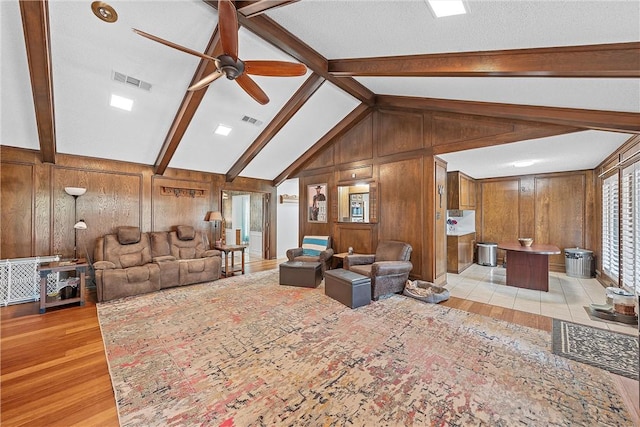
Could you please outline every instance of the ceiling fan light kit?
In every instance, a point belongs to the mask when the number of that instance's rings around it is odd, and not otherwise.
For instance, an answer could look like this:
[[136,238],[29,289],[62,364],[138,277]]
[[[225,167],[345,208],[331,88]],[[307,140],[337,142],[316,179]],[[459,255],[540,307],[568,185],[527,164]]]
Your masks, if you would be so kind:
[[255,100],[262,105],[269,103],[268,96],[249,75],[284,77],[293,77],[306,75],[307,69],[304,64],[282,61],[258,60],[243,62],[238,56],[238,29],[237,12],[231,0],[218,0],[218,27],[223,54],[215,58],[163,39],[140,30],[132,29],[135,33],[149,39],[181,51],[207,60],[214,61],[216,65],[216,71],[206,76],[189,87],[190,91],[203,89],[223,75],[229,80],[235,80],[241,88]]

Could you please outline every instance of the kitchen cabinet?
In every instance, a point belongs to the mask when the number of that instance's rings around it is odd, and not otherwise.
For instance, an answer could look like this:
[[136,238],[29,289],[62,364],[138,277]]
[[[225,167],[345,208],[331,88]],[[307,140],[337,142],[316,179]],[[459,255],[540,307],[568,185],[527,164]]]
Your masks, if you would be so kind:
[[474,179],[459,171],[447,172],[447,208],[450,210],[475,210],[476,206],[476,183]]
[[460,273],[473,264],[473,258],[475,242],[475,232],[469,233],[459,233],[447,235],[447,272],[456,274]]

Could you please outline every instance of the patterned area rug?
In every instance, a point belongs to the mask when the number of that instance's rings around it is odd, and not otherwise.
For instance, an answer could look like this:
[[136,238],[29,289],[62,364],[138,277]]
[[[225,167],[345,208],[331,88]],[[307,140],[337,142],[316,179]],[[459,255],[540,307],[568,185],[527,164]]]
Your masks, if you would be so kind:
[[638,380],[639,370],[639,342],[638,337],[556,319],[553,319],[553,353],[577,361],[601,368],[632,379]]
[[97,305],[121,422],[123,426],[178,425],[210,425],[239,426],[258,425],[333,426],[397,425],[470,426],[564,426],[631,425],[608,372],[552,354],[549,333],[397,295],[353,310],[325,296],[323,286],[313,289],[278,285],[277,269],[200,285],[172,289]]

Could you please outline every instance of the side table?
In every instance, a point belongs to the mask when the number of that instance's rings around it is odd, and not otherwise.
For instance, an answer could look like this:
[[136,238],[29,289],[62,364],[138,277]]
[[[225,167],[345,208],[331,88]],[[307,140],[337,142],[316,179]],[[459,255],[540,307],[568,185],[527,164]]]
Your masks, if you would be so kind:
[[[42,314],[46,312],[46,308],[75,303],[79,302],[82,307],[85,303],[85,274],[88,264],[84,258],[74,262],[70,261],[63,261],[51,262],[47,264],[43,264],[38,267],[38,271],[40,276],[40,294],[39,313]],[[74,298],[62,299],[48,299],[47,294],[47,276],[51,273],[63,272],[66,271],[75,271],[80,274],[80,284],[78,290],[78,296]]]
[[[347,252],[343,252],[341,253],[333,254],[331,262],[332,264],[331,269],[335,269],[342,268],[343,266],[344,261],[345,257],[350,254]],[[357,255],[355,252],[350,255]]]
[[[214,249],[218,250],[224,253],[225,260],[223,273],[225,278],[229,277],[234,275],[236,271],[240,271],[241,274],[244,274],[245,270],[245,249],[248,247],[245,245],[214,245]],[[235,251],[241,252],[241,264],[239,267],[235,267],[234,256]],[[229,254],[231,254],[231,264],[229,267]]]

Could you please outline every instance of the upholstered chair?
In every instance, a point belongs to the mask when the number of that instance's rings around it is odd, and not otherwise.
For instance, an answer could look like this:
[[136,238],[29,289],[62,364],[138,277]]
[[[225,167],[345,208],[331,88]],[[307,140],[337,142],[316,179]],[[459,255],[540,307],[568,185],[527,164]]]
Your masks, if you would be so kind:
[[326,269],[330,269],[331,259],[334,253],[332,247],[332,241],[330,236],[304,236],[301,247],[287,250],[286,254],[289,261],[314,262],[320,262],[321,264],[323,277]]
[[382,296],[394,293],[402,292],[413,266],[410,259],[412,248],[408,243],[397,241],[380,241],[376,249],[376,254],[369,254],[347,255],[344,260],[344,264],[343,268],[369,277],[371,278],[372,294],[372,298],[375,300]]
[[118,227],[116,234],[106,235],[97,239],[94,254],[94,264],[98,302],[144,293],[160,290],[160,270],[157,264],[152,263],[150,244],[148,233],[142,233],[139,227],[127,226]]
[[184,285],[212,280],[220,279],[221,267],[221,256],[220,251],[209,249],[208,244],[202,232],[196,230],[191,226],[182,225],[177,226],[175,230],[168,233],[168,239],[170,254],[178,261],[179,267],[179,285]]

